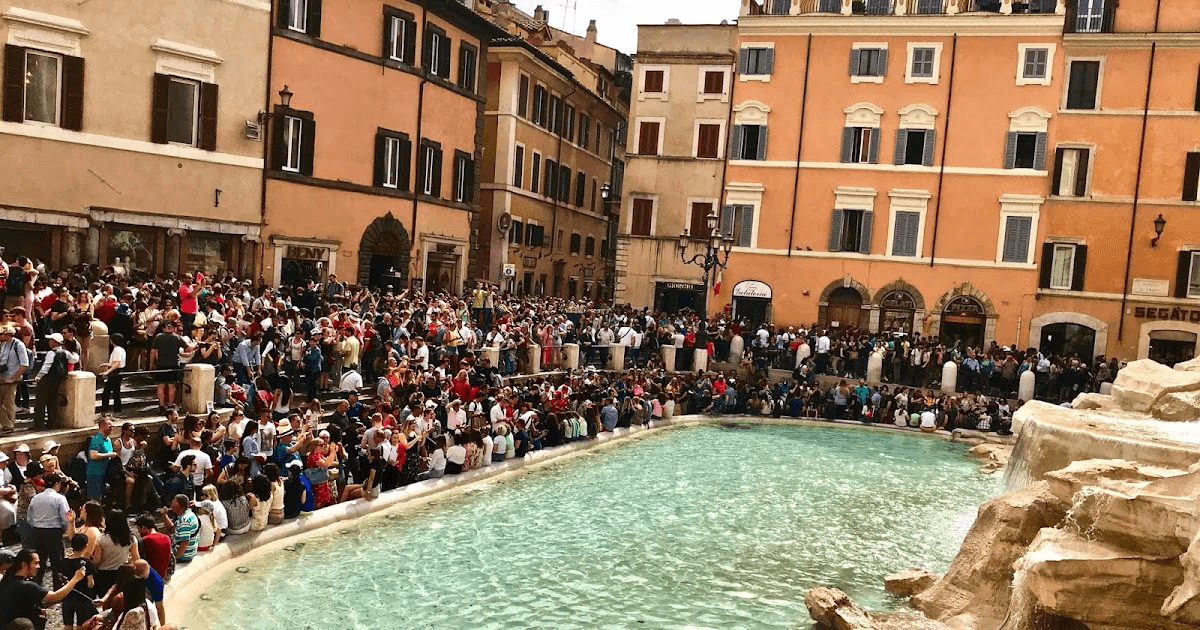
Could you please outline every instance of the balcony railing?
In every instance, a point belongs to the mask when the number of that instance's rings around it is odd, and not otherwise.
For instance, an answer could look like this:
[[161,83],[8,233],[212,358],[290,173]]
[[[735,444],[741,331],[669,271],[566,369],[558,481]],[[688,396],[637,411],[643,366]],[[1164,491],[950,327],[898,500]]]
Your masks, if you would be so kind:
[[[1114,0],[743,0],[743,15],[797,15],[815,14],[868,15],[949,15],[968,13],[1029,14],[1053,14],[1067,8],[1076,8],[1076,2],[1091,6],[1111,5]],[[1095,15],[1100,9],[1089,9],[1091,13],[1083,14],[1078,18],[1079,32],[1096,32],[1081,29],[1099,29],[1098,24],[1111,24],[1111,18],[1100,18]],[[1060,3],[1065,3],[1065,7],[1060,8]]]
[[1113,32],[1116,0],[1067,0],[1066,18],[1064,28],[1066,33],[1108,33]]

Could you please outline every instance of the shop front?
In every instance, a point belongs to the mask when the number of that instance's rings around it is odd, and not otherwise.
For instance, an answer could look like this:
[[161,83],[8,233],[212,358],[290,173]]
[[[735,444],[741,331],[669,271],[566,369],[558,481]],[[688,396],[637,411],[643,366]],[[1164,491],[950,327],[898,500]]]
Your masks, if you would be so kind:
[[27,257],[32,260],[39,259],[50,264],[55,264],[53,260],[55,228],[51,226],[4,221],[0,221],[0,248],[2,248],[2,258],[6,261],[11,261],[18,257]]
[[654,310],[670,313],[676,313],[686,308],[694,311],[698,311],[703,308],[704,294],[703,284],[677,281],[657,281],[655,285]]
[[1142,322],[1140,325],[1139,358],[1148,358],[1169,366],[1195,358],[1200,352],[1200,308],[1185,308],[1176,306],[1154,305],[1135,305],[1132,310],[1133,317]]
[[426,246],[424,270],[423,275],[425,290],[435,292],[444,292],[452,294],[459,294],[462,290],[462,281],[464,270],[464,246],[460,243],[426,240]]
[[303,286],[309,279],[319,284],[325,282],[330,274],[336,274],[336,265],[340,244],[332,241],[318,241],[275,236],[271,239],[274,246],[275,262],[275,283],[279,286]]
[[976,298],[964,294],[953,298],[948,301],[942,312],[940,335],[941,343],[949,347],[958,344],[968,347],[979,347],[984,343],[987,320],[987,312],[983,304]]
[[735,319],[744,320],[752,327],[770,321],[771,316],[772,288],[767,283],[756,280],[744,280],[736,284],[732,291],[732,314]]
[[917,311],[917,301],[909,292],[900,290],[887,292],[879,301],[879,328],[877,332],[890,332],[896,334],[911,335],[914,329],[914,324]]

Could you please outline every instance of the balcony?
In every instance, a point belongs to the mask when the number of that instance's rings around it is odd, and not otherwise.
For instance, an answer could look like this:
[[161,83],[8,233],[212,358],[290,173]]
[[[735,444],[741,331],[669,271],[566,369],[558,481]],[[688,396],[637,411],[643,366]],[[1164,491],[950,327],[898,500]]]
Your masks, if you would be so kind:
[[[950,15],[970,13],[1020,14],[1061,14],[1075,8],[1077,2],[1088,6],[1112,4],[1113,0],[742,0],[742,15],[806,15],[813,14],[836,15]],[[1087,13],[1088,18],[1079,20],[1080,24],[1089,28],[1094,27],[1092,13]]]
[[1066,10],[1066,18],[1064,27],[1065,33],[1113,33],[1116,0],[1069,0]]

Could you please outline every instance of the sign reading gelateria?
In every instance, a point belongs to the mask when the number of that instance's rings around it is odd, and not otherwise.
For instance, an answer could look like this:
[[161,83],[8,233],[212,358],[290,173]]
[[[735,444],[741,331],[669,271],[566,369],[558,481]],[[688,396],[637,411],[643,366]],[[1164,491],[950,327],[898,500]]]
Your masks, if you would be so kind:
[[1200,310],[1174,307],[1134,306],[1134,317],[1140,319],[1163,320],[1196,323],[1200,323]]
[[764,282],[753,280],[745,280],[736,284],[733,289],[732,297],[767,299],[772,299],[772,290],[770,286]]

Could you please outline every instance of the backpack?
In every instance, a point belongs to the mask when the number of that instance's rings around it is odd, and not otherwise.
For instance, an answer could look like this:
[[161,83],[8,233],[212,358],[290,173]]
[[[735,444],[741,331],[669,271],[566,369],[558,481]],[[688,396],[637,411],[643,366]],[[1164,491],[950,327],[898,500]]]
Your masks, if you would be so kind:
[[24,268],[18,265],[10,265],[8,269],[8,275],[5,287],[5,294],[9,296],[23,296],[26,282],[26,272]]
[[41,362],[38,368],[39,373],[46,361],[52,361],[51,365],[44,377],[51,380],[61,380],[67,377],[68,371],[68,364],[66,352],[52,350],[46,353]]

